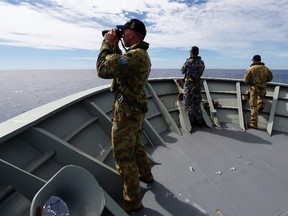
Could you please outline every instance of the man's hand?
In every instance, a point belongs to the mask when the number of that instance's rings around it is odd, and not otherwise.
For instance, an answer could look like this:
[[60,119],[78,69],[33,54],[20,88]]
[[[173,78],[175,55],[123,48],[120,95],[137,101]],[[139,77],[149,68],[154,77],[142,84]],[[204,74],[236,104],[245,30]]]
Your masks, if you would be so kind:
[[104,40],[112,44],[112,45],[115,50],[118,49],[119,49],[118,42],[119,44],[119,40],[117,36],[116,35],[116,29],[111,29],[111,30],[107,32],[104,36]]

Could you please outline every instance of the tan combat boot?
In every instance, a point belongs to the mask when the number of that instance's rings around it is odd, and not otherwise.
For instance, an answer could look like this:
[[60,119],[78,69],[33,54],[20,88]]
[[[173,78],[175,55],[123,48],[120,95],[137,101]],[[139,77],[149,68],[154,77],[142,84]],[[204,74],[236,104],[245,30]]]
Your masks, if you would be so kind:
[[258,128],[256,123],[249,123],[248,127],[250,128],[257,129]]
[[153,183],[154,182],[154,178],[151,172],[150,174],[149,174],[146,176],[139,176],[139,180],[145,183]]

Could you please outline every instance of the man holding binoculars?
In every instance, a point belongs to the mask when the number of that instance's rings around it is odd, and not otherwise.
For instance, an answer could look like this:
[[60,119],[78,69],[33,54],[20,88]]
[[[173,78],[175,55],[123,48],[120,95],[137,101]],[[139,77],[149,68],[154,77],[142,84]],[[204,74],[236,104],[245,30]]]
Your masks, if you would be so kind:
[[[125,24],[116,26],[116,29],[106,30],[102,32],[104,37],[97,60],[97,73],[100,78],[107,79],[113,79],[111,89],[114,93],[114,101],[112,107],[112,143],[113,153],[115,160],[116,168],[123,179],[123,200],[118,204],[127,212],[136,211],[142,208],[142,202],[140,198],[140,180],[147,183],[152,183],[154,180],[151,169],[144,146],[140,142],[140,138],[142,131],[142,125],[145,114],[148,110],[147,105],[147,99],[145,91],[145,87],[151,70],[151,62],[147,51],[150,45],[144,41],[146,34],[146,28],[143,22],[137,19],[133,19]],[[122,37],[125,45],[128,49],[124,55],[120,49],[118,44]]]

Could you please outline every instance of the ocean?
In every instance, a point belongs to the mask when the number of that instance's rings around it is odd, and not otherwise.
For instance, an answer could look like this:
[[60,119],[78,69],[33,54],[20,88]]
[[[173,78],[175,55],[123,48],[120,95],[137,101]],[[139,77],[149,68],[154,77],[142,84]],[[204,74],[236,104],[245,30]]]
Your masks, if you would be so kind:
[[[1,86],[0,103],[0,123],[27,111],[37,107],[77,92],[98,86],[111,83],[111,80],[100,79],[96,74],[96,70],[89,69],[85,70],[22,70],[0,71],[0,82]],[[246,69],[205,69],[203,76],[204,77],[227,78],[242,79]],[[154,78],[161,77],[182,77],[181,71],[178,69],[153,69],[151,72],[150,77]],[[288,84],[288,70],[272,70],[274,78],[272,82],[284,83]]]

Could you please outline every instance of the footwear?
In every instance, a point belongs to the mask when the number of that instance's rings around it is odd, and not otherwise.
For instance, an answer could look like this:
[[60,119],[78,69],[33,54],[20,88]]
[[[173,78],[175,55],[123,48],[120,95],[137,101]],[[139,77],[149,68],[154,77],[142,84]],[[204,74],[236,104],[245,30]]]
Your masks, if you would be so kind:
[[200,127],[206,128],[204,127],[209,128],[209,127],[206,123],[204,119],[202,119],[202,121],[196,123],[197,126]]
[[202,118],[196,121],[196,125],[199,127],[202,127],[207,126],[205,120],[203,118],[202,116]]
[[257,129],[258,128],[256,124],[251,123],[247,126],[250,128]]
[[139,180],[145,183],[153,183],[154,182],[154,178],[151,172],[150,174],[149,174],[146,176],[145,177],[139,176]]
[[137,201],[129,202],[131,201],[124,200],[120,200],[122,201],[118,202],[118,204],[124,211],[128,213],[129,212],[135,211],[139,211],[143,206],[141,200]]

